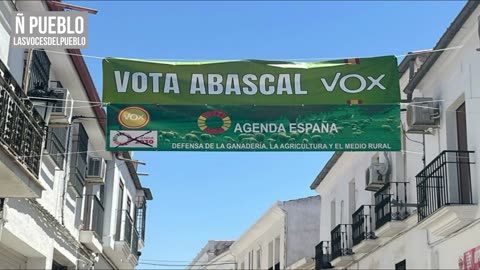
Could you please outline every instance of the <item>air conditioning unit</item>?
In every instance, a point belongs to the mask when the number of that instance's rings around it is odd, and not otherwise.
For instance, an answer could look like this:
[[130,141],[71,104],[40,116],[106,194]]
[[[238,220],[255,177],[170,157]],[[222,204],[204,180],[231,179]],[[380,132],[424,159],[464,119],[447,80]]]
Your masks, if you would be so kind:
[[106,163],[104,159],[99,157],[89,157],[88,161],[88,165],[86,173],[86,181],[90,183],[104,183],[106,172]]
[[366,171],[365,177],[366,181],[366,186],[365,190],[372,191],[376,192],[386,184],[387,178],[386,180],[387,165],[384,163],[377,162],[373,162]]
[[70,125],[72,120],[73,108],[73,99],[68,89],[64,88],[54,88],[50,90],[55,94],[57,101],[52,110],[49,122],[49,126],[56,127],[64,127]]
[[413,98],[412,102],[407,106],[407,125],[408,127],[407,132],[412,133],[428,133],[429,129],[438,127],[439,109],[435,107],[436,105],[432,98]]

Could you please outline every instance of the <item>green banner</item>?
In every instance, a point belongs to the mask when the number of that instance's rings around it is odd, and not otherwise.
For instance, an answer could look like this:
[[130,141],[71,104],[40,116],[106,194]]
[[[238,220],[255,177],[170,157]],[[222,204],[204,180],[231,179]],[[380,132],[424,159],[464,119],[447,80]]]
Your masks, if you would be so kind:
[[394,104],[400,101],[399,81],[396,58],[392,55],[372,58],[358,58],[312,63],[301,63],[274,61],[251,60],[191,63],[181,62],[165,62],[112,58],[103,59],[103,101],[109,103],[177,105],[197,105],[201,104],[216,105],[278,105],[363,104]]
[[172,151],[397,151],[401,149],[400,136],[400,104],[378,105],[309,105],[271,106],[237,105],[147,105],[111,104],[107,106],[108,118],[108,134],[107,149],[111,151],[155,150]]

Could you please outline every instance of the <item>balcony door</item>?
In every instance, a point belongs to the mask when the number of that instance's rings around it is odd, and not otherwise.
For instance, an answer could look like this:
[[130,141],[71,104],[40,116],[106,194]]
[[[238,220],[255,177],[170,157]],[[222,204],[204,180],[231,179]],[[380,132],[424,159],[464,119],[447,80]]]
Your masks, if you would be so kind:
[[[459,204],[467,204],[471,203],[471,180],[469,162],[469,157],[468,153],[464,153],[460,152],[457,157],[459,164],[457,168],[458,177],[459,181]],[[457,133],[457,145],[459,151],[468,151],[467,133],[466,110],[465,103],[464,103],[458,107],[456,111]]]

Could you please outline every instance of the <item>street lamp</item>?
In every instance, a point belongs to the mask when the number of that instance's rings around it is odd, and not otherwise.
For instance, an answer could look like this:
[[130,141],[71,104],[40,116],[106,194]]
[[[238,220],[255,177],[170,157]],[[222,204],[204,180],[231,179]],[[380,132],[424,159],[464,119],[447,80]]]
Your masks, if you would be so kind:
[[34,88],[26,92],[30,100],[33,104],[35,109],[43,118],[46,126],[49,122],[49,121],[53,108],[57,101],[56,98],[58,98],[56,94],[52,91],[49,91],[43,83],[39,82],[34,84]]

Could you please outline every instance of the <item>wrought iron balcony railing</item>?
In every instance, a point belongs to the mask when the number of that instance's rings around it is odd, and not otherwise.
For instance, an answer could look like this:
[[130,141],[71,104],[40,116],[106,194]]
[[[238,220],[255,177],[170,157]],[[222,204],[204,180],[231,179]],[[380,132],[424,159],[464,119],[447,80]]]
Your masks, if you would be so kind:
[[331,259],[330,246],[330,241],[321,241],[315,248],[315,270],[329,269],[333,268],[331,264],[330,263]]
[[125,216],[124,231],[124,235],[123,240],[128,243],[129,246],[131,246],[132,241],[133,223],[132,218],[131,220],[130,213],[126,211],[125,211]]
[[94,231],[100,241],[102,241],[103,233],[104,212],[104,208],[101,202],[96,195],[85,195],[85,207],[84,226],[83,230]]
[[375,239],[375,236],[373,228],[373,218],[374,206],[368,205],[363,205],[358,209],[356,210],[352,216],[352,236],[353,246],[357,245],[362,241],[366,239]]
[[38,178],[42,151],[42,147],[44,136],[43,123],[43,119],[33,107],[33,105],[5,66],[0,60],[0,143],[15,157],[17,161],[24,165],[31,174]]
[[402,220],[408,217],[409,213],[408,212],[409,203],[408,196],[408,182],[387,182],[381,189],[376,192],[374,196],[375,200],[375,230],[380,228],[387,223],[393,220]]
[[133,226],[132,236],[132,240],[131,249],[133,255],[137,257],[138,257],[138,247],[139,235],[135,227]]
[[146,218],[146,214],[147,206],[146,201],[144,197],[142,197],[137,199],[136,206],[136,228],[140,239],[145,240],[145,234]]
[[418,204],[417,208],[419,221],[421,221],[442,207],[448,205],[464,205],[473,204],[472,194],[471,177],[470,172],[472,163],[474,164],[470,155],[474,153],[473,151],[447,150],[442,152],[434,159],[420,172],[416,175],[417,189],[417,198]]
[[138,250],[138,233],[134,225],[134,223],[131,217],[129,212],[125,210],[122,210],[118,212],[121,216],[122,217],[118,220],[122,223],[117,224],[117,231],[115,239],[117,241],[123,241],[127,243],[132,251],[136,250],[135,252],[135,256]]
[[353,255],[352,246],[352,228],[351,224],[338,224],[331,232],[331,242],[332,260],[333,260],[341,256]]

